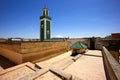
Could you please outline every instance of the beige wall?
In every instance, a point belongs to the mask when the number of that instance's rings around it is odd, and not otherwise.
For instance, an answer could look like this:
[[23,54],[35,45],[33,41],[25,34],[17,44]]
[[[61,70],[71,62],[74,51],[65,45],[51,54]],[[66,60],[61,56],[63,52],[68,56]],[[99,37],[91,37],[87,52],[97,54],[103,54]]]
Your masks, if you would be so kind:
[[22,42],[21,45],[21,54],[30,53],[35,52],[42,51],[54,48],[64,47],[65,49],[67,47],[67,43],[65,42]]
[[10,43],[12,42],[6,42],[0,43],[0,55],[1,55],[5,57],[18,64],[29,61],[31,61],[41,58],[48,56],[54,55],[59,53],[59,51],[66,51],[67,49],[67,42],[32,42],[28,41],[30,42],[17,42],[19,43],[15,42]]
[[21,51],[21,43],[19,42],[0,42],[0,47],[13,51],[20,53]]
[[12,61],[17,64],[23,63],[22,62],[22,55],[18,53],[11,50],[0,47],[0,55],[1,55]]

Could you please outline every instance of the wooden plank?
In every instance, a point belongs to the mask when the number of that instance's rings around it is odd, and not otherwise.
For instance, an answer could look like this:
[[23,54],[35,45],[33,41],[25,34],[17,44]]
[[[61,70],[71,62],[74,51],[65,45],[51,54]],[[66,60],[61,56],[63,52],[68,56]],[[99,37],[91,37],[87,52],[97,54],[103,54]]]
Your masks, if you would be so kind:
[[27,65],[28,66],[34,71],[35,71],[34,68],[35,65],[29,62],[28,62],[21,64],[10,68],[3,70],[5,71],[0,72],[0,75],[3,75],[7,73],[15,70]]
[[43,68],[45,69],[40,69],[40,70],[34,73],[32,73],[19,79],[20,80],[33,80],[38,77],[48,72],[49,70],[49,68]]
[[79,54],[71,59],[74,61],[75,61],[81,57],[83,55]]
[[0,72],[5,70],[0,66]]
[[59,69],[63,70],[73,63],[74,61],[73,62],[72,57],[67,57],[69,58],[66,58],[62,60],[57,62],[58,63],[53,64],[54,67]]
[[50,67],[50,71],[54,73],[62,78],[64,79],[62,80],[71,80],[72,79],[72,75],[64,73],[63,71],[58,69],[54,67]]

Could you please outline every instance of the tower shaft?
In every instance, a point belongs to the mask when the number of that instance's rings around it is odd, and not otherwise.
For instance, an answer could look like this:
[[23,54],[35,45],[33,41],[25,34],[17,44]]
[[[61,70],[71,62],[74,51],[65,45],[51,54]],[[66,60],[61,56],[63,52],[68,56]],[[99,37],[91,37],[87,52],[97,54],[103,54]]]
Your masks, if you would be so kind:
[[46,8],[44,8],[43,11],[43,13],[41,17],[40,18],[40,40],[42,41],[46,40],[50,40],[51,38],[51,17],[49,17],[48,9]]

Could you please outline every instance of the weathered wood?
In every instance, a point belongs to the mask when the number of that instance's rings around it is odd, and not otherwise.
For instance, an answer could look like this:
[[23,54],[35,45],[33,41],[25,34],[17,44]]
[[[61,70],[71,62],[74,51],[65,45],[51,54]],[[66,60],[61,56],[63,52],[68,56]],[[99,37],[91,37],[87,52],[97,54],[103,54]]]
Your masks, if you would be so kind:
[[67,57],[69,58],[66,58],[54,64],[53,66],[56,68],[63,70],[73,63],[74,61],[73,62],[72,57]]
[[54,73],[62,78],[66,80],[72,80],[72,75],[64,73],[63,71],[58,69],[54,67],[50,67],[50,71]]
[[120,65],[113,57],[108,50],[107,50],[104,46],[102,50],[103,56],[103,58],[106,69],[106,71],[108,75],[108,79],[111,80],[120,80]]
[[38,77],[48,72],[49,70],[49,68],[43,68],[45,69],[40,69],[40,70],[34,73],[32,73],[19,79],[20,80],[33,80]]
[[2,72],[4,70],[0,65],[0,72]]
[[84,80],[77,77],[72,75],[72,80]]
[[83,55],[79,54],[71,59],[74,61],[75,61],[81,57]]
[[3,70],[5,71],[0,72],[0,75],[3,75],[7,73],[15,70],[20,68],[24,66],[28,66],[26,67],[30,66],[28,67],[34,71],[36,71],[34,68],[35,65],[29,62],[27,62],[19,65],[17,65],[16,66]]

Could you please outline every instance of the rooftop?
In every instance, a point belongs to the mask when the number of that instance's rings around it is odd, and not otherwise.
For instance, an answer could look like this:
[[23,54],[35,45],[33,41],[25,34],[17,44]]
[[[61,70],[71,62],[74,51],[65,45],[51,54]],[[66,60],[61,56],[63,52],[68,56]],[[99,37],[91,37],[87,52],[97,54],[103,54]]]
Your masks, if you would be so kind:
[[29,63],[25,63],[17,66],[13,68],[10,68],[6,70],[5,71],[0,73],[0,79],[5,80],[16,80],[16,79],[24,80],[28,79],[27,80],[31,79],[38,80],[62,80],[63,78],[59,76],[64,75],[64,77],[70,78],[72,75],[72,79],[76,79],[81,80],[79,79],[86,80],[102,80],[106,80],[105,72],[103,62],[102,55],[101,51],[95,50],[89,50],[84,54],[80,54],[76,56],[77,58],[70,56],[72,52],[70,51],[55,57],[41,62],[39,62],[35,64]]

